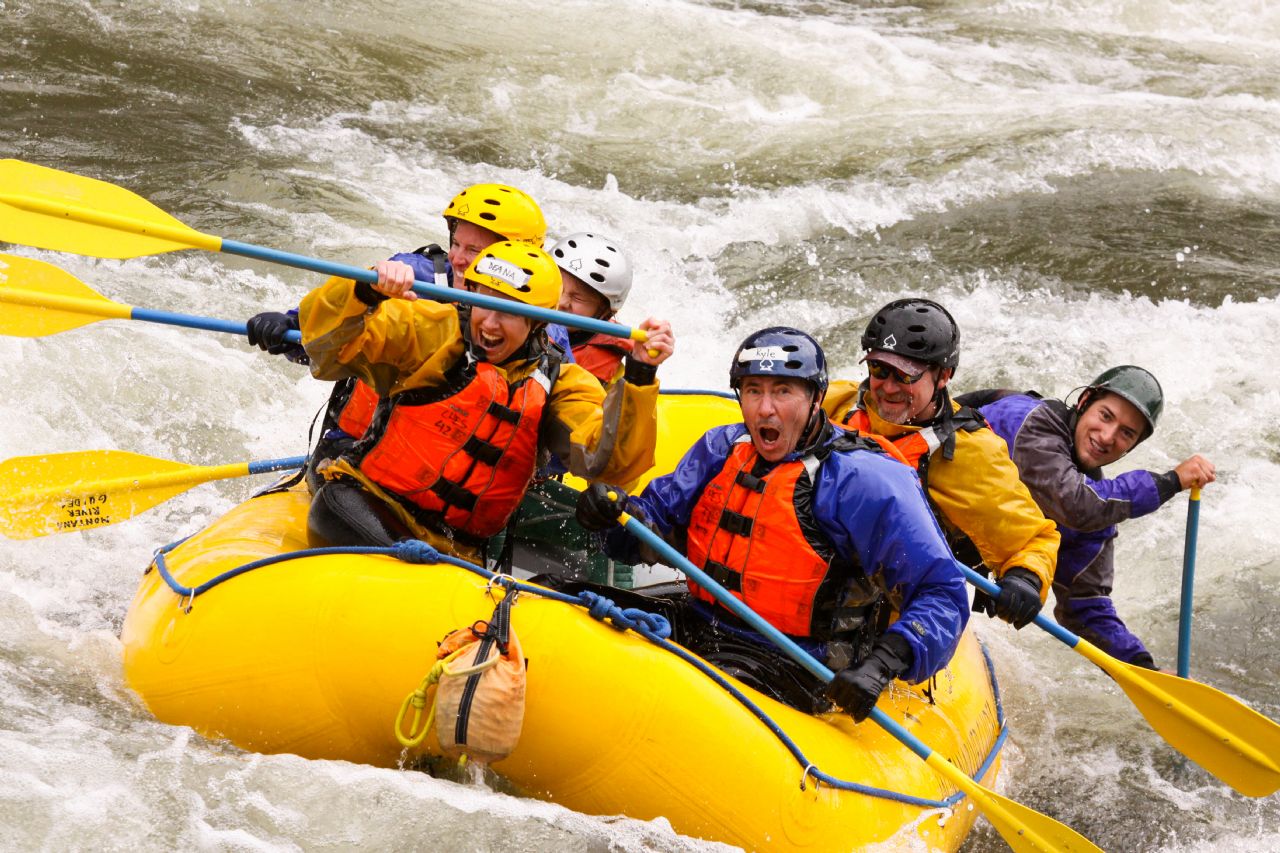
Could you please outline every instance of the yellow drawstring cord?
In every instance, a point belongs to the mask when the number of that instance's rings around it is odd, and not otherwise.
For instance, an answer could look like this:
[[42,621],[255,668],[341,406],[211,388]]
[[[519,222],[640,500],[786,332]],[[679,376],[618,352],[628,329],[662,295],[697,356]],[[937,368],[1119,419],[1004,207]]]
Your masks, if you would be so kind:
[[[416,690],[407,695],[400,707],[394,726],[394,732],[397,739],[405,748],[413,748],[419,746],[425,738],[434,721],[436,710],[436,704],[433,698],[426,720],[421,729],[417,728],[422,719],[422,709],[426,706],[428,693],[433,685],[437,684],[442,676],[465,676],[480,672],[495,665],[502,658],[497,652],[481,663],[455,670],[446,666],[469,649],[469,645],[458,649],[442,660],[438,660]],[[404,733],[403,726],[410,704],[414,709],[413,719],[408,734]]]

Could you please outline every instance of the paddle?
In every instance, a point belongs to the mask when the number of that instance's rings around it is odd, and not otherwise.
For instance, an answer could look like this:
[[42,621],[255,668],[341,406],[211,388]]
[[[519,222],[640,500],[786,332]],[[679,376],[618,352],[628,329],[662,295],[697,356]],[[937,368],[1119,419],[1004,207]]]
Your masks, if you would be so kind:
[[[1280,788],[1280,725],[1214,688],[1170,674],[1118,661],[1097,647],[1041,615],[1037,616],[1034,623],[1110,674],[1158,734],[1174,748],[1238,792],[1253,797],[1268,796]],[[994,597],[999,595],[999,586],[965,566],[964,574],[971,583]]]
[[1177,676],[1187,679],[1189,671],[1190,645],[1196,551],[1197,545],[1199,509],[1201,496],[1199,487],[1191,487],[1186,522],[1178,637]]
[[[97,257],[124,259],[191,248],[227,253],[374,284],[378,280],[374,271],[225,239],[196,231],[134,193],[109,183],[13,159],[0,160],[0,241]],[[436,300],[460,302],[537,320],[643,342],[648,337],[642,329],[415,280],[414,292]]]
[[[1014,851],[1100,851],[1088,839],[1055,820],[989,790],[932,750],[882,711],[876,708],[871,711],[871,718],[965,794],[993,825]],[[623,512],[619,519],[626,529],[690,577],[754,629],[764,635],[790,657],[824,682],[832,681],[834,673],[730,593],[639,521]]]
[[27,539],[54,533],[105,526],[123,521],[203,482],[301,467],[307,458],[299,457],[211,466],[194,466],[122,451],[107,450],[63,453],[11,458],[0,464],[0,532],[12,539]]
[[[99,294],[74,276],[51,264],[32,259],[0,253],[0,302],[14,307],[0,313],[0,334],[18,337],[42,337],[77,328],[104,319],[126,319],[235,334],[243,337],[247,334],[246,323],[134,307],[115,302]],[[299,344],[302,338],[298,331],[289,331],[286,338]]]

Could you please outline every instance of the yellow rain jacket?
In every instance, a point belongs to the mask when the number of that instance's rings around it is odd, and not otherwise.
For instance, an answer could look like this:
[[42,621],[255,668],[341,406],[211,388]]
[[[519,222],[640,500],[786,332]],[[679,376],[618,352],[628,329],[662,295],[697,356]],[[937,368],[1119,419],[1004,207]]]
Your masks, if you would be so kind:
[[[1003,439],[987,427],[972,431],[956,430],[954,456],[950,461],[935,451],[928,467],[927,484],[929,499],[952,542],[958,533],[969,539],[986,565],[1000,578],[1009,568],[1020,567],[1033,571],[1041,580],[1041,602],[1046,601],[1055,569],[1060,536],[1054,523],[1043,515],[1011,462]],[[832,382],[822,406],[830,418],[840,424],[859,403],[859,383],[844,380]],[[872,425],[872,431],[891,440],[901,439],[924,428],[896,424],[882,419],[876,411],[874,395],[869,389],[860,401]],[[953,401],[953,412],[961,407]]]
[[[372,308],[356,297],[354,280],[334,277],[305,296],[299,307],[300,328],[315,379],[334,380],[356,375],[384,397],[415,389],[444,386],[446,371],[464,357],[465,345],[458,311],[454,305],[425,300],[389,299]],[[642,386],[617,381],[606,392],[592,375],[574,363],[563,363],[549,393],[540,434],[547,448],[566,463],[571,472],[583,478],[617,483],[634,481],[653,465],[657,433],[656,414],[658,383]],[[353,478],[385,502],[417,535],[443,551],[473,560],[477,551],[423,526],[409,511],[345,459],[339,458],[322,470],[326,477],[344,475]],[[538,368],[537,358],[495,365],[509,384],[518,382]]]

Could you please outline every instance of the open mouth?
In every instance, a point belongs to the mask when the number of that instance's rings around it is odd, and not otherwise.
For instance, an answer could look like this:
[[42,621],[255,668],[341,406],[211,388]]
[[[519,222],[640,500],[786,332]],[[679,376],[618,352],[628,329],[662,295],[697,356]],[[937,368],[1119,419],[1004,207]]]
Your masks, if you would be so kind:
[[761,427],[758,431],[759,438],[763,443],[771,445],[776,443],[780,439],[781,435],[780,430],[770,427]]
[[495,337],[481,332],[478,336],[478,345],[487,352],[491,352],[500,348],[504,342],[503,338],[499,336]]

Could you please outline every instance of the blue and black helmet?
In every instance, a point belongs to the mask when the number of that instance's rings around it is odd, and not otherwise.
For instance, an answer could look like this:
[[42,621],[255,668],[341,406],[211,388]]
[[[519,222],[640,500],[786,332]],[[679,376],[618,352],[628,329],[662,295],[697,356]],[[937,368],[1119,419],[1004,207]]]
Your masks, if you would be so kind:
[[813,337],[802,331],[789,327],[771,327],[751,333],[740,345],[734,355],[729,374],[731,388],[738,390],[745,376],[765,376],[797,378],[812,383],[819,397],[825,394],[828,384],[828,377],[825,355],[821,347]]

